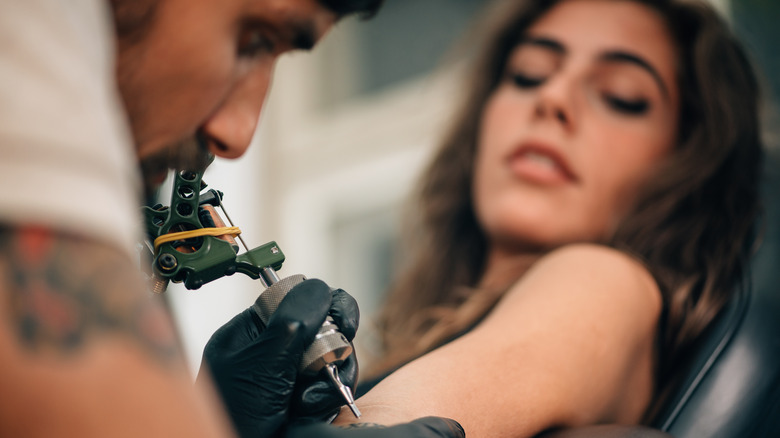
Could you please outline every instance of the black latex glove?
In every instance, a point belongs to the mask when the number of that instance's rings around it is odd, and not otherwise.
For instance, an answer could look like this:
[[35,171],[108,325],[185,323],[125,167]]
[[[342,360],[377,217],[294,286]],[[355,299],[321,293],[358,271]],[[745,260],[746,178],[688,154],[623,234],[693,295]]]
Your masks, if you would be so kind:
[[368,426],[346,429],[326,424],[321,424],[301,426],[292,426],[286,431],[285,438],[465,438],[465,433],[460,424],[453,420],[436,417],[424,417],[408,423],[388,427],[374,426]]
[[[345,401],[337,392],[332,382],[324,376],[324,372],[313,376],[300,375],[298,378],[290,408],[290,419],[299,423],[316,422],[330,420],[338,414]],[[329,313],[333,318],[341,333],[351,342],[355,336],[359,323],[359,310],[355,299],[340,288],[333,292],[332,304]],[[339,379],[351,389],[354,394],[358,377],[359,368],[354,349],[352,353],[339,367]]]
[[[329,312],[344,335],[351,341],[357,329],[359,314],[355,300],[342,290],[332,292],[323,281],[311,279],[296,285],[284,298],[265,327],[252,308],[243,311],[215,332],[205,347],[200,375],[208,368],[240,437],[264,438],[273,436],[288,419],[292,405],[296,413],[308,420],[323,419],[316,416],[329,414],[344,403],[337,391],[331,388],[323,374],[298,381],[298,370],[303,352],[313,339]],[[352,386],[356,379],[357,368],[355,363],[338,375],[345,384]]]

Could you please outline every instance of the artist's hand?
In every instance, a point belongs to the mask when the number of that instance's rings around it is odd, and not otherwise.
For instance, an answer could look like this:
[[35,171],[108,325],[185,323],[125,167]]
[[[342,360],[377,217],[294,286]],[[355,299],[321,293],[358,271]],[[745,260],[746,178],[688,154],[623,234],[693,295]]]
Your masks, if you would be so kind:
[[[298,377],[290,409],[290,420],[301,423],[331,420],[338,414],[345,401],[335,388],[332,382],[321,372],[314,376],[308,376],[302,375]],[[341,333],[351,342],[355,336],[359,323],[359,310],[355,299],[340,288],[332,292],[333,296],[329,313],[333,318]],[[358,377],[358,362],[353,348],[352,354],[339,366],[339,379],[354,392],[356,388]]]
[[286,432],[283,438],[465,438],[465,433],[460,424],[453,420],[436,417],[425,417],[403,424],[387,427],[372,425],[355,424],[345,428],[323,424],[300,426],[291,426]]
[[[299,381],[298,370],[303,352],[312,341],[329,312],[347,339],[351,340],[356,332],[359,316],[357,305],[352,297],[340,290],[334,292],[321,280],[306,280],[296,286],[287,294],[265,326],[251,307],[239,314],[215,332],[205,347],[201,375],[206,374],[203,368],[208,368],[240,436],[258,438],[273,436],[288,419],[291,413],[309,420],[322,420],[344,403],[337,391],[332,388],[322,375]],[[339,377],[347,385],[352,386],[356,380],[357,366],[353,356]]]

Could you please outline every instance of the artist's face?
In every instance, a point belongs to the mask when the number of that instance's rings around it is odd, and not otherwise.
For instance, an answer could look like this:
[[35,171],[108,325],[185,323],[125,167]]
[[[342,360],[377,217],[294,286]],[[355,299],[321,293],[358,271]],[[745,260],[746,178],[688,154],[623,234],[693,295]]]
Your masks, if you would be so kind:
[[[337,17],[315,0],[157,0],[153,17],[138,36],[124,37],[120,33],[117,74],[119,87],[125,104],[147,185],[159,183],[168,167],[179,168],[205,167],[207,153],[226,158],[237,158],[245,152],[253,135],[270,82],[275,62],[279,55],[290,50],[309,48],[326,33]],[[197,134],[203,141],[200,146],[194,139]]]
[[675,78],[676,60],[675,46],[660,16],[647,7],[634,2],[607,0],[569,0],[558,4],[528,29],[524,39],[509,56],[504,79],[487,102],[483,115],[476,162],[474,193],[477,215],[493,246],[552,248],[566,243],[603,240],[624,215],[634,200],[641,182],[671,150],[676,139],[679,99]]

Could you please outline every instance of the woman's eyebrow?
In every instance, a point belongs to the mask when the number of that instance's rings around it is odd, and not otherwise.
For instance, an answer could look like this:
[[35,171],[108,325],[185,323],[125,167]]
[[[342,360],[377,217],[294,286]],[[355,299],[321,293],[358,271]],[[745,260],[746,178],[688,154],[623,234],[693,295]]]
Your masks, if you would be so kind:
[[637,55],[622,51],[616,50],[606,52],[598,58],[602,61],[612,63],[626,63],[635,65],[647,71],[653,78],[661,90],[663,95],[668,99],[670,99],[669,90],[658,71],[647,61]]
[[[663,80],[657,69],[653,67],[651,63],[647,61],[638,55],[621,50],[611,50],[603,53],[599,58],[599,61],[613,63],[628,63],[639,67],[647,71],[654,79],[666,99],[670,99],[669,89]],[[531,46],[547,49],[559,55],[566,55],[568,52],[567,48],[560,42],[550,37],[539,36],[523,35],[516,47]]]
[[527,45],[545,48],[551,50],[557,54],[564,55],[568,52],[567,51],[564,45],[557,41],[553,39],[546,37],[537,37],[526,35],[520,39],[516,47],[521,47]]

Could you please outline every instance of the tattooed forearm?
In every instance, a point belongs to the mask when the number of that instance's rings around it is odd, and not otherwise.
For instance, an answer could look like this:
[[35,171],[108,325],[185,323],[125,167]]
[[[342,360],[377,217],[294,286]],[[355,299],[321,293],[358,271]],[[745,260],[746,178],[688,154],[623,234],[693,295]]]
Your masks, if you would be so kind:
[[161,305],[145,292],[145,285],[128,257],[108,246],[85,239],[34,227],[0,228],[0,270],[6,274],[0,276],[0,299],[4,300],[5,315],[0,316],[4,320],[11,323],[22,345],[34,352],[43,353],[67,354],[76,352],[97,335],[118,334],[131,339],[156,358],[166,363],[179,359],[178,345],[170,319]]

